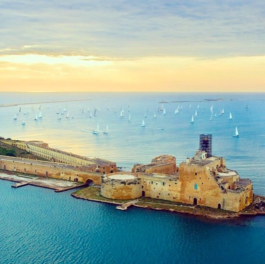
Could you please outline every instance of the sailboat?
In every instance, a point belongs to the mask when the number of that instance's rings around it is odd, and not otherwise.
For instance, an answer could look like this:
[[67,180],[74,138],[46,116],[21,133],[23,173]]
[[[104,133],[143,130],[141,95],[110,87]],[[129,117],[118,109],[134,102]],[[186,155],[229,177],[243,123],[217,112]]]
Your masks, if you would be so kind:
[[167,114],[166,113],[166,109],[164,107],[163,111],[163,115]]
[[154,118],[156,118],[157,117],[155,111],[153,117]]
[[235,129],[235,135],[234,133],[233,137],[237,137],[238,138],[239,137],[239,133],[237,127]]
[[179,112],[178,107],[175,111],[175,114],[178,114]]
[[106,129],[103,133],[104,134],[108,134],[108,126],[107,124]]
[[42,118],[42,112],[40,110],[38,117],[38,118]]
[[224,109],[222,109],[221,114],[224,114]]
[[196,110],[194,116],[197,116],[197,112]]
[[66,117],[67,118],[69,118],[69,112],[68,110]]
[[229,120],[232,120],[232,116],[231,111],[229,115]]
[[147,113],[145,113],[144,118],[147,118]]
[[38,117],[36,113],[34,120],[37,121],[38,119]]
[[13,118],[13,120],[17,120],[17,115],[15,114]]
[[97,129],[95,130],[93,130],[93,134],[98,134],[99,132],[99,124],[97,124]]
[[21,124],[23,127],[25,124],[25,120],[23,120]]
[[193,115],[192,115],[190,123],[194,123],[194,119]]
[[141,127],[145,127],[145,121],[143,119],[141,126]]
[[124,114],[124,110],[122,109],[121,108],[120,114],[120,118],[123,118]]

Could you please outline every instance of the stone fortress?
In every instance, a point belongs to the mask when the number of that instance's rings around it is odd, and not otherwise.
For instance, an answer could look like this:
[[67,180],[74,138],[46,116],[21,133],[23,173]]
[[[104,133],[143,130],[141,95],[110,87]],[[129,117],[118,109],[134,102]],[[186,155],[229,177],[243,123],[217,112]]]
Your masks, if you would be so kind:
[[175,157],[168,155],[162,155],[155,158],[150,163],[145,165],[137,164],[134,165],[131,172],[118,172],[116,163],[98,158],[89,158],[51,148],[45,143],[41,141],[26,141],[0,140],[6,144],[9,144],[47,160],[43,161],[30,159],[23,159],[15,157],[0,156],[0,169],[10,171],[20,172],[39,176],[86,183],[92,182],[97,185],[100,185],[100,194],[106,198],[118,200],[135,199],[142,197],[147,197],[180,203],[203,206],[237,212],[242,210],[253,202],[253,187],[252,182],[248,179],[241,179],[236,171],[228,169],[225,164],[225,159],[221,157],[212,156],[212,135],[200,135],[200,148],[195,154],[193,158],[188,158],[177,166]]
[[111,175],[104,175],[101,186],[101,195],[111,199],[134,199],[142,197],[147,197],[181,203],[205,206],[213,208],[237,212],[242,210],[253,202],[253,186],[251,180],[247,179],[241,179],[236,171],[228,169],[225,164],[225,159],[221,157],[212,156],[212,135],[200,135],[200,148],[195,154],[193,158],[188,158],[177,167],[175,158],[168,155],[163,155],[153,159],[151,163],[146,165],[137,164],[132,168],[132,173],[128,173]]

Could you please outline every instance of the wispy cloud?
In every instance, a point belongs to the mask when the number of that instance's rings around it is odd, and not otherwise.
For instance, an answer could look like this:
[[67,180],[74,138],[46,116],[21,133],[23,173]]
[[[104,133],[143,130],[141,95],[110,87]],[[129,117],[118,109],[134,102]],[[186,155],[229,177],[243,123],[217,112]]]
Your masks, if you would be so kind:
[[256,0],[249,1],[243,0],[226,0],[220,1],[206,0],[188,1],[180,0],[176,1],[170,0],[136,0],[132,1],[118,0],[75,0],[55,1],[27,0],[3,0],[0,4],[0,54],[24,54],[28,53],[53,55],[98,56],[122,58],[149,56],[177,56],[214,57],[264,55],[265,29],[265,2]]

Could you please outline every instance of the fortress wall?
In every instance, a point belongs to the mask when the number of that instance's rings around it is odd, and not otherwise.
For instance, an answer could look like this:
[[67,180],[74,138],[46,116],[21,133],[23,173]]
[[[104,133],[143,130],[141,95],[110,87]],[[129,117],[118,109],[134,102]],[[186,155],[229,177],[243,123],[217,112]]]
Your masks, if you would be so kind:
[[177,168],[175,163],[169,163],[165,164],[160,164],[156,166],[148,167],[145,172],[148,173],[158,173],[169,174],[173,174],[177,172]]
[[180,201],[184,203],[192,204],[196,204],[204,206],[210,206],[208,207],[218,208],[218,204],[220,204],[222,209],[222,195],[221,190],[214,178],[210,173],[208,168],[205,166],[191,165],[183,163],[179,167],[180,173],[180,180],[181,184],[180,197]]
[[[108,173],[112,173],[117,171],[116,163],[102,164],[97,164],[100,163],[100,158],[98,162],[96,160],[90,159],[83,159],[74,154],[61,152],[61,151],[53,149],[48,148],[48,144],[44,143],[40,146],[31,144],[27,144],[24,142],[16,142],[12,144],[16,145],[19,148],[24,149],[33,154],[48,160],[62,163],[69,164],[74,166],[90,166],[90,168],[88,167],[87,170],[94,172]],[[47,147],[43,147],[41,146],[46,146],[47,145]]]
[[63,168],[59,166],[56,166],[55,162],[53,167],[45,162],[38,161],[35,165],[34,161],[31,163],[27,162],[30,160],[19,159],[21,160],[17,160],[11,158],[9,159],[4,159],[0,160],[0,169],[14,172],[18,172],[28,174],[36,175],[36,176],[52,178],[65,180],[76,181],[85,183],[89,180],[93,180],[94,184],[101,185],[101,175],[94,173],[82,172],[72,169]]
[[178,202],[179,200],[178,182],[176,178],[176,180],[169,180],[168,178],[164,178],[152,176],[141,174],[140,177],[141,177],[142,191],[142,195],[146,197],[150,197],[150,198],[166,200]]
[[131,184],[125,183],[127,182],[122,183],[121,181],[112,181],[114,182],[102,183],[101,188],[101,195],[107,198],[114,199],[119,199],[123,200],[130,199],[135,199],[141,197],[142,194],[141,185],[140,183]]

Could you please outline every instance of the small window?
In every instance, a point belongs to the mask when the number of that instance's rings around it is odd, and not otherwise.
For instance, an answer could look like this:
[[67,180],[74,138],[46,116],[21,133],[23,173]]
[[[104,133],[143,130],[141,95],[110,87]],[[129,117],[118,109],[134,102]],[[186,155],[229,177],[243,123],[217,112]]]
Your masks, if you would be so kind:
[[194,185],[194,189],[197,190],[198,188],[198,186],[196,182]]
[[197,172],[195,172],[195,175],[197,175]]
[[164,185],[162,186],[165,186],[165,182],[161,183]]

